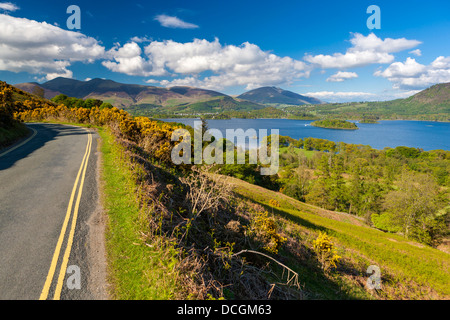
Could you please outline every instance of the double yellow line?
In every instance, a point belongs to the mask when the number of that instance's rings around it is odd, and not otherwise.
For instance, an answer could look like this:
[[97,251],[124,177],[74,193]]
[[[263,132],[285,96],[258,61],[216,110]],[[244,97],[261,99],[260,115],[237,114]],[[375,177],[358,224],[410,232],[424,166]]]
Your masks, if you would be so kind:
[[[92,141],[92,136],[90,132],[88,134],[88,141],[85,153],[74,184],[63,224],[53,256],[46,280],[39,299],[42,300],[47,300],[57,266],[62,246],[66,233],[67,227],[72,216],[72,220],[66,247],[62,260],[59,275],[57,281],[53,299],[58,300],[60,299],[63,283],[66,273],[67,266],[72,246],[81,198],[88,163],[91,151]],[[72,215],[72,209],[77,191],[78,189],[78,192],[73,213]]]

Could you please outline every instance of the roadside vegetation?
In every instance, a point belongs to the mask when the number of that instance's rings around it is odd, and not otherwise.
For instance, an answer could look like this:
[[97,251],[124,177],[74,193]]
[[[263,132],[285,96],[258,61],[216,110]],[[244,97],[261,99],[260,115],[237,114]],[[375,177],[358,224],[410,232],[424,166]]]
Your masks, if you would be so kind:
[[[171,141],[171,133],[184,125],[158,121],[143,117],[133,117],[124,111],[97,103],[88,107],[69,106],[29,96],[12,100],[11,117],[19,121],[54,121],[96,126],[102,138],[104,207],[108,216],[107,247],[112,295],[114,299],[449,299],[450,255],[435,248],[448,232],[449,151],[425,151],[403,147],[378,151],[366,146],[339,144],[326,140],[310,138],[302,140],[282,137],[281,171],[276,175],[263,177],[258,173],[262,165],[174,165],[169,158],[175,143]],[[367,287],[367,267],[374,264],[381,269],[382,289],[373,290]],[[421,199],[422,193],[434,200],[430,203]],[[11,88],[17,97],[21,92],[3,83],[3,87]],[[409,203],[400,209],[400,203]]]
[[20,122],[14,119],[12,115],[14,110],[13,97],[14,90],[3,82],[0,82],[0,148],[9,146],[10,145],[19,139],[29,134],[29,130]]

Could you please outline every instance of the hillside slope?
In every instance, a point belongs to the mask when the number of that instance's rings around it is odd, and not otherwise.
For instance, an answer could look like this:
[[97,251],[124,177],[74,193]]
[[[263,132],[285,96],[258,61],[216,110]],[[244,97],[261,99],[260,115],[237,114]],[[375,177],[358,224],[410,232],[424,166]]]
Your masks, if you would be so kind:
[[320,117],[332,117],[344,119],[353,119],[357,120],[366,119],[380,119],[393,120],[398,119],[421,120],[427,120],[450,121],[450,83],[443,83],[434,85],[407,98],[388,101],[368,102],[336,103],[311,106],[302,106],[305,112],[310,112]]
[[[447,283],[450,278],[450,254],[420,244],[391,233],[385,233],[370,227],[356,217],[348,214],[326,210],[298,201],[283,194],[254,185],[229,176],[228,181],[233,187],[234,192],[244,200],[262,206],[276,217],[284,229],[284,236],[293,238],[306,247],[311,246],[319,231],[325,232],[332,236],[338,247],[338,251],[343,260],[331,280],[343,286],[350,286],[353,293],[357,292],[359,287],[362,291],[368,277],[366,271],[369,265],[377,265],[381,271],[382,290],[375,292],[366,288],[365,292],[374,297],[384,299],[448,299],[450,295],[450,288]],[[298,248],[300,256],[289,258],[289,266],[303,275],[301,279],[307,288],[312,287],[321,292],[320,288],[315,287],[319,284],[308,277],[313,277],[317,280],[316,276],[300,253],[305,254],[304,249]],[[276,206],[271,205],[275,200]]]

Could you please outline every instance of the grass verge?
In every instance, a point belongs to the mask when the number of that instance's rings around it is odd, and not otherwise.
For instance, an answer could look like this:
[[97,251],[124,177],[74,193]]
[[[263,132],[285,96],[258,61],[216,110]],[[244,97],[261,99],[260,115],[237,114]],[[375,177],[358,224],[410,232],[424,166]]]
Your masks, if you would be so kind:
[[103,205],[108,217],[106,232],[106,244],[108,264],[108,278],[112,288],[110,294],[111,298],[122,300],[145,300],[154,299],[158,300],[177,299],[177,293],[182,290],[177,283],[178,272],[176,267],[178,262],[176,249],[163,238],[148,234],[149,230],[146,217],[148,209],[140,207],[138,199],[136,181],[126,156],[124,148],[116,142],[113,135],[106,129],[99,128],[99,134],[102,139],[101,151],[102,155],[102,168],[101,177],[102,183]]
[[18,122],[15,122],[12,127],[8,128],[6,128],[0,127],[0,149],[4,147],[6,147],[12,144],[19,139],[24,137],[29,134],[30,130],[23,124]]

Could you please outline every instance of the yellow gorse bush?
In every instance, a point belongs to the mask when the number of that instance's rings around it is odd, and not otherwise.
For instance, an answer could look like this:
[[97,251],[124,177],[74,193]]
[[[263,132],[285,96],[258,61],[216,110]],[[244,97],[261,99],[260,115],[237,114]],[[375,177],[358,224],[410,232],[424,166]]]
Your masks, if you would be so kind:
[[272,207],[280,207],[280,205],[278,201],[274,199],[270,199],[269,201],[269,205]]
[[318,236],[313,242],[313,248],[317,255],[321,264],[322,268],[326,271],[333,267],[333,268],[337,268],[337,264],[341,258],[337,253],[331,237],[324,232],[319,232]]
[[[23,122],[27,122],[48,120],[89,124],[97,126],[109,126],[119,130],[120,135],[124,138],[141,144],[147,152],[158,159],[167,162],[171,159],[171,151],[175,144],[171,139],[173,131],[180,127],[176,125],[153,120],[145,117],[138,117],[134,118],[125,111],[115,107],[111,108],[104,108],[96,107],[90,108],[76,107],[70,108],[62,104],[58,105],[50,101],[38,98],[21,91],[9,85],[4,82],[0,82],[0,122],[4,119],[10,118]],[[14,99],[14,94],[20,95],[23,100]]]
[[250,230],[250,235],[254,236],[256,240],[263,243],[263,249],[264,249],[271,253],[276,254],[281,247],[286,241],[287,239],[277,233],[277,228],[275,220],[269,216],[267,211],[263,212],[256,212],[255,216],[250,225],[249,232]]

